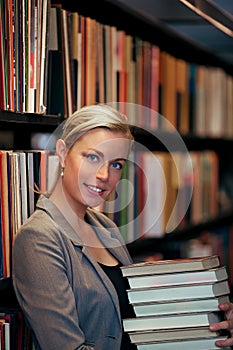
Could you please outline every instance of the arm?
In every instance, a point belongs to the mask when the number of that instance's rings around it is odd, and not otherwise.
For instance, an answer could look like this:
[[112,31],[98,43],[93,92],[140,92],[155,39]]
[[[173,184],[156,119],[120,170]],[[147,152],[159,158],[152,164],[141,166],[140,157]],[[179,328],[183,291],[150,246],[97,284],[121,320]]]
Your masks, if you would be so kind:
[[[76,308],[76,303],[68,276],[66,264],[66,256],[62,247],[62,243],[53,237],[53,233],[46,227],[46,234],[43,233],[43,229],[38,232],[27,230],[20,233],[16,238],[14,249],[13,272],[13,277],[16,294],[27,320],[33,330],[37,341],[42,349],[52,349],[61,350],[70,349],[91,350],[95,348],[90,345],[85,344],[85,337],[79,325],[79,319]],[[41,228],[44,224],[40,223],[40,226],[35,226]]]

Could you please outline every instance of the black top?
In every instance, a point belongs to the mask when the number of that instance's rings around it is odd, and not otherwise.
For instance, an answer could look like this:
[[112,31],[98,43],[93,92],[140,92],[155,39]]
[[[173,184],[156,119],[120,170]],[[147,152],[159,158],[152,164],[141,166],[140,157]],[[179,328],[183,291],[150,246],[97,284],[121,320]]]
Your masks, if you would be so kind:
[[[118,295],[119,301],[120,310],[122,319],[128,318],[135,317],[135,316],[132,305],[130,304],[129,303],[127,294],[126,290],[129,289],[129,286],[127,278],[123,277],[120,267],[120,264],[113,266],[109,266],[98,263],[109,278],[114,286]],[[129,337],[127,333],[123,333],[121,346],[121,350],[132,350],[137,349],[135,345],[131,343]]]

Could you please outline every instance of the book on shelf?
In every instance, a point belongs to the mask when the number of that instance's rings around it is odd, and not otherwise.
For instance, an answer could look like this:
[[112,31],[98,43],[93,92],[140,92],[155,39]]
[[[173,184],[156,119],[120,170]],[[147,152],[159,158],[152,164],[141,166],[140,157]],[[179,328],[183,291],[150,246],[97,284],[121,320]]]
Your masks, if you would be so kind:
[[5,322],[4,325],[4,336],[5,346],[5,350],[10,350],[10,324],[9,322]]
[[160,90],[161,108],[160,112],[166,118],[163,118],[162,127],[166,130],[172,130],[172,126],[176,126],[177,123],[176,118],[176,58],[170,54],[164,51],[160,51]]
[[187,134],[188,133],[190,129],[189,120],[189,109],[190,105],[189,92],[189,65],[185,60],[177,58],[176,63],[176,97],[177,103],[176,101],[177,106],[176,110],[176,114],[178,130],[183,134]]
[[[175,350],[179,349],[180,350],[184,349],[195,350],[204,350],[209,349],[213,350],[216,349],[220,349],[214,344],[219,340],[224,340],[228,337],[226,336],[216,336],[218,337],[195,339],[184,340],[170,341],[172,342],[166,341],[162,342],[144,343],[138,343],[137,346],[137,350]],[[230,347],[225,347],[221,349],[230,350]]]
[[169,191],[169,195],[167,195],[168,178],[169,170],[169,163],[168,156],[163,153],[158,153],[144,152],[143,157],[142,164],[144,173],[146,177],[146,181],[143,181],[142,190],[143,188],[143,195],[146,200],[145,205],[142,216],[142,221],[143,225],[142,230],[143,234],[147,237],[160,237],[164,234],[167,222],[168,215],[167,214],[167,210],[169,206],[167,205],[170,198],[170,194],[173,191]]
[[217,197],[219,179],[218,178],[219,160],[217,155],[215,151],[210,150],[206,150],[202,152],[194,151],[194,150],[189,152],[192,164],[193,171],[193,175],[195,180],[193,188],[192,199],[190,205],[191,222],[194,224],[205,221],[205,220],[216,217],[218,214],[218,202]]
[[1,184],[0,188],[1,208],[1,216],[0,220],[1,232],[2,248],[2,252],[3,272],[2,270],[3,275],[0,277],[9,277],[10,273],[10,247],[11,243],[10,220],[11,216],[10,211],[11,206],[10,185],[10,155],[13,151],[8,151],[0,150],[0,182]]
[[10,204],[11,202],[10,209],[11,214],[10,219],[11,234],[13,241],[19,227],[21,224],[22,219],[21,208],[21,203],[20,182],[20,171],[19,154],[16,152],[12,152],[9,159],[10,175],[9,183],[11,190],[9,193],[10,195]]
[[10,310],[9,312],[6,308],[4,313],[1,309],[0,312],[0,316],[1,332],[2,348],[0,349],[6,349],[4,350],[11,349],[16,349],[16,340],[17,326],[15,310]]
[[175,341],[181,338],[181,336],[183,340],[193,339],[206,338],[214,338],[223,334],[219,331],[210,331],[209,326],[203,326],[201,327],[180,328],[182,329],[177,330],[177,328],[171,329],[164,329],[163,331],[159,330],[154,330],[136,331],[128,333],[130,339],[132,343],[147,343],[156,342],[171,341]]
[[220,265],[220,258],[216,255],[208,256],[192,258],[177,259],[169,260],[150,261],[135,263],[121,267],[122,273],[124,277],[140,275],[156,274],[178,272],[197,271],[202,270],[219,267]]
[[174,300],[174,299],[178,300],[198,298],[207,298],[216,297],[221,295],[225,295],[230,293],[230,289],[229,284],[227,279],[223,281],[216,282],[212,283],[211,282],[203,283],[196,283],[181,285],[175,285],[159,287],[142,288],[132,289],[127,290],[129,302],[131,303],[150,302],[157,301]]
[[176,314],[164,315],[159,316],[157,315],[149,316],[123,319],[123,323],[124,331],[127,332],[139,331],[148,330],[160,330],[176,328],[179,330],[179,328],[197,327],[204,326],[208,326],[213,323],[221,322],[223,316],[221,312],[198,312],[196,313],[184,314],[174,315]]
[[27,186],[28,191],[28,195],[27,193],[28,199],[28,215],[31,215],[33,212],[35,208],[35,202],[34,183],[34,175],[33,156],[33,152],[29,151],[26,154],[26,163],[27,169],[26,167],[27,180],[28,188]]
[[26,220],[28,216],[28,191],[27,184],[28,186],[27,179],[27,171],[26,156],[25,152],[19,152],[19,154],[20,162],[19,160],[20,166],[20,182],[21,202],[21,206],[22,218],[22,222],[23,224]]
[[4,349],[5,347],[5,337],[4,324],[5,324],[4,320],[0,320],[0,349]]
[[[4,334],[5,346],[4,350],[17,349],[33,349],[31,333],[25,322],[25,320],[23,316],[22,311],[17,308],[19,307],[11,307],[5,306],[7,307],[0,307],[0,322],[4,322]],[[0,289],[0,295],[2,295],[2,291]]]
[[171,285],[180,285],[190,283],[211,282],[215,282],[225,280],[229,277],[228,276],[225,265],[217,268],[207,270],[190,272],[186,272],[165,274],[152,275],[138,276],[129,276],[128,279],[129,285],[131,289],[138,288],[153,287]]
[[48,48],[48,70],[47,97],[47,113],[57,115],[66,115],[66,109],[65,86],[64,67],[62,27],[62,9],[60,4],[52,4],[50,11],[50,20]]
[[0,318],[0,337],[1,349],[6,350],[10,350],[10,325],[9,321],[4,319]]
[[138,303],[132,304],[136,317],[155,315],[178,314],[192,312],[200,312],[198,311],[207,312],[219,311],[218,305],[222,303],[226,303],[230,301],[229,295],[223,295],[223,296],[207,298],[199,299],[170,300],[166,301],[153,302],[143,303]]

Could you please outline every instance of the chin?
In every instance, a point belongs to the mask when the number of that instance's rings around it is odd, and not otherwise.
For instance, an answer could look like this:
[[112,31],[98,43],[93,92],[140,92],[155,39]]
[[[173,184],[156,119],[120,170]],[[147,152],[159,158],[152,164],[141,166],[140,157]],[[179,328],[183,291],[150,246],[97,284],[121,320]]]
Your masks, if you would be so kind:
[[88,207],[92,207],[95,208],[101,205],[104,201],[103,197],[102,199],[101,197],[98,201],[97,199],[95,200],[87,199],[85,202]]

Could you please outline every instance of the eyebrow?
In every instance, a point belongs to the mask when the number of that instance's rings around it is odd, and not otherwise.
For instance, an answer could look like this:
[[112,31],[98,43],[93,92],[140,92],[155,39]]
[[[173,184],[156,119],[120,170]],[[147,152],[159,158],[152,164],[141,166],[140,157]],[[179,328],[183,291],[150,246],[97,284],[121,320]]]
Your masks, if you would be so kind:
[[110,160],[112,161],[127,161],[127,159],[125,158],[117,158],[115,159]]
[[92,151],[96,152],[99,156],[104,157],[104,154],[101,152],[93,148],[88,148],[88,151]]
[[[93,148],[89,148],[88,151],[93,151],[97,153],[97,154],[103,158],[104,158],[104,154],[100,151]],[[114,158],[116,159],[112,159],[111,161],[127,161],[127,158]]]

